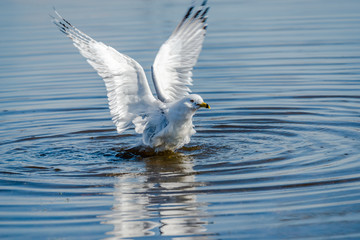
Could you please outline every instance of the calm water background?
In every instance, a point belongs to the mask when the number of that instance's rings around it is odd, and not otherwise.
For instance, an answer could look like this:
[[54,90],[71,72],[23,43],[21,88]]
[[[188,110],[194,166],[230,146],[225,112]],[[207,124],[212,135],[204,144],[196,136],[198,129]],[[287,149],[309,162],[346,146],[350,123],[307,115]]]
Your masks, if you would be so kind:
[[200,110],[194,119],[197,133],[188,146],[177,153],[157,156],[143,155],[126,150],[138,143],[139,137],[131,131],[118,135],[111,121],[103,82],[66,38],[52,24],[48,16],[54,6],[76,26],[91,36],[133,57],[143,65],[148,76],[150,67],[159,47],[167,38],[189,6],[190,1],[141,0],[125,1],[77,1],[61,0],[45,1],[1,0],[0,5],[0,116],[0,155],[0,239],[360,239],[360,0],[272,0],[239,1],[235,0],[210,1],[209,28],[203,51],[195,70],[193,91],[200,94],[212,107],[211,111]]

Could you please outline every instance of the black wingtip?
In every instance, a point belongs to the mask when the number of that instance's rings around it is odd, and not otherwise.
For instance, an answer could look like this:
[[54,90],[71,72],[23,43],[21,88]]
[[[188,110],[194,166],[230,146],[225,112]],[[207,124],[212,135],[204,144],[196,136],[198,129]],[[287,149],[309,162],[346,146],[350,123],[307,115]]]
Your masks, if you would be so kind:
[[204,17],[208,12],[210,8],[211,7],[207,7],[201,15],[200,19],[201,17],[201,19],[204,18]]
[[191,13],[194,8],[194,6],[191,6],[188,10],[185,16],[184,15],[184,19],[188,18],[189,17]]
[[197,17],[200,13],[202,10],[199,10],[194,14],[193,19],[197,18]]
[[201,6],[205,6],[207,4],[207,0],[204,0],[201,5]]
[[193,8],[194,10],[194,6],[191,6],[188,10],[187,12],[180,23],[179,24],[175,30],[175,32],[181,27],[186,20],[188,17],[189,19],[190,13],[191,15]]
[[66,20],[67,19],[62,18],[62,20],[70,26],[73,27],[71,23]]

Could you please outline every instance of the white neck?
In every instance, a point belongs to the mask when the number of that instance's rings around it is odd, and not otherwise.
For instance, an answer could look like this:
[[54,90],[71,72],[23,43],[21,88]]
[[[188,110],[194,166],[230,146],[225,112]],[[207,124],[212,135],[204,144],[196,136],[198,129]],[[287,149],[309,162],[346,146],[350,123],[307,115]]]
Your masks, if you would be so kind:
[[196,110],[185,107],[184,106],[182,102],[179,102],[170,107],[169,110],[168,117],[170,122],[173,122],[177,124],[185,124],[190,121],[191,123],[193,115],[195,114]]

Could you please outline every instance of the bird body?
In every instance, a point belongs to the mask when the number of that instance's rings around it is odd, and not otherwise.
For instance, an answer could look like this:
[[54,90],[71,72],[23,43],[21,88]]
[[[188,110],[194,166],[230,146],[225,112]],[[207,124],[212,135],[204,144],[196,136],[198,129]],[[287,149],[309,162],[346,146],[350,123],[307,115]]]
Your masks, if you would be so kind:
[[206,104],[205,104],[200,96],[195,94],[191,94],[176,102],[170,104],[166,107],[166,111],[162,111],[154,116],[148,121],[143,133],[143,141],[146,145],[151,146],[158,150],[175,150],[190,142],[190,137],[196,133],[192,120],[194,114],[200,107],[211,108]]
[[201,107],[210,108],[199,95],[191,94],[188,86],[192,84],[192,69],[196,63],[201,50],[206,31],[206,23],[208,8],[205,0],[194,13],[194,6],[190,7],[185,16],[168,39],[161,47],[152,66],[152,76],[157,98],[152,95],[144,70],[138,62],[128,56],[117,51],[113,48],[95,40],[79,30],[62,17],[55,11],[56,17],[53,17],[53,21],[63,33],[73,40],[74,45],[103,79],[106,86],[110,112],[119,134],[133,125],[136,132],[143,135],[143,144],[152,147],[156,151],[175,150],[190,142],[190,138],[195,132],[192,120],[194,114]]

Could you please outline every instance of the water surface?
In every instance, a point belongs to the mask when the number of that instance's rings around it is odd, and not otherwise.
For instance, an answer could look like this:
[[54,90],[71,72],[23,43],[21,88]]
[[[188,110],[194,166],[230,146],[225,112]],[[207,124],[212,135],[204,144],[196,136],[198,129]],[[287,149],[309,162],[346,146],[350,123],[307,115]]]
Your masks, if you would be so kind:
[[48,17],[53,5],[76,26],[91,36],[134,58],[142,64],[149,78],[150,67],[159,47],[167,38],[188,7],[190,1],[54,1],[50,4],[46,1],[5,0],[0,3],[1,54],[0,59],[0,133],[0,238],[5,239],[360,239],[360,2],[355,0],[239,1],[210,1],[209,26],[203,50],[194,73],[193,91],[200,94],[213,109],[199,111],[194,120],[197,132],[189,145],[175,153],[140,152],[134,147],[140,139],[132,130],[118,136],[111,121],[103,82],[66,38],[53,25]]

